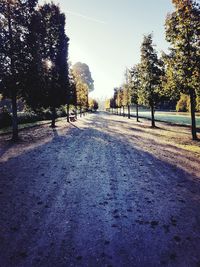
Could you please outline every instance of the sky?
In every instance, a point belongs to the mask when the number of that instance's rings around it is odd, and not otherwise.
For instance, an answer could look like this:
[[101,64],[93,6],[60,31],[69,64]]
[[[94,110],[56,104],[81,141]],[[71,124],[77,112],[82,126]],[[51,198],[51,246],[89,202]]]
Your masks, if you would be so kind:
[[70,39],[69,48],[69,59],[73,64],[77,62],[84,62],[89,66],[94,82],[95,90],[91,93],[91,97],[97,98],[104,97],[112,97],[114,87],[119,87],[124,81],[124,74],[126,69],[140,62],[140,48],[144,34],[153,33],[153,38],[157,51],[167,51],[168,44],[165,40],[165,33],[164,26],[166,15],[173,10],[172,0],[79,0],[56,0],[54,2],[59,4],[61,9],[66,15],[66,33]]

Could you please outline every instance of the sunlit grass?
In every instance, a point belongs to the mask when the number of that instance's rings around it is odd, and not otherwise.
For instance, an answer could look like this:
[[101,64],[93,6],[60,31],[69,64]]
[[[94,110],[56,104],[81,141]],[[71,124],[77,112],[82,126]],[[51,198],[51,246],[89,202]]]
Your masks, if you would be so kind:
[[200,154],[200,146],[191,145],[187,145],[177,144],[177,147],[179,147],[183,149],[188,151],[193,152]]
[[[176,124],[187,125],[191,125],[191,121],[190,114],[188,113],[167,112],[155,112],[155,119],[159,121],[162,121]],[[141,111],[140,113],[139,111],[139,116],[151,119],[151,113],[148,111]],[[196,123],[199,128],[200,125],[200,113],[197,113],[196,116]],[[136,112],[132,111],[132,115],[135,115],[135,113]]]

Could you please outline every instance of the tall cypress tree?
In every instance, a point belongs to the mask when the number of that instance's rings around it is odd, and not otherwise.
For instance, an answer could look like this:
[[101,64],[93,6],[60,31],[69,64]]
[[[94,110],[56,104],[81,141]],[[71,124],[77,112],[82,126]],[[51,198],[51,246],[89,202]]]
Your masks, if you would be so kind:
[[124,102],[128,109],[128,117],[130,120],[131,116],[130,110],[131,100],[132,100],[131,97],[131,75],[130,70],[126,69],[125,76],[126,83],[124,85],[124,95],[123,99],[124,97]]
[[140,66],[141,65],[137,64],[130,70],[131,76],[131,90],[132,104],[133,102],[136,106],[136,119],[138,123],[139,121],[139,92],[141,87],[140,76]]
[[145,35],[141,48],[141,62],[140,66],[141,74],[141,84],[140,97],[143,103],[144,104],[148,105],[151,109],[151,117],[152,127],[155,127],[155,121],[154,114],[156,105],[158,102],[160,97],[161,83],[161,77],[162,73],[159,60],[156,52],[153,46],[152,35],[150,34],[146,36]]

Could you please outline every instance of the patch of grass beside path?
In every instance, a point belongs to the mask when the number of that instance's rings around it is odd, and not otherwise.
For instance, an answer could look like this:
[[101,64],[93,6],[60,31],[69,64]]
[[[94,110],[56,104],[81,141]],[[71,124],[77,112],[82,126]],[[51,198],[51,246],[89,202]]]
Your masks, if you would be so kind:
[[[181,125],[168,122],[158,121],[158,128],[152,129],[148,129],[154,137],[154,133],[156,132],[155,138],[159,136],[163,139],[162,140],[170,145],[177,146],[175,147],[180,148],[186,151],[191,152],[197,154],[200,158],[200,139],[196,140],[192,140],[191,137],[191,133],[190,126],[185,125]],[[149,120],[146,118],[142,118],[143,122]],[[196,132],[200,132],[198,127],[198,131]],[[200,137],[198,133],[198,138]]]
[[[171,123],[179,125],[185,125],[189,126],[191,125],[191,121],[190,114],[188,113],[167,112],[162,112],[156,111],[155,114],[155,119],[156,121],[165,122]],[[138,114],[140,118],[144,118],[151,119],[151,115],[149,111],[142,111]],[[198,113],[196,113],[196,123],[197,127],[200,127],[200,114]],[[131,115],[135,117],[135,113],[134,115],[133,111]]]
[[188,151],[193,152],[200,154],[200,146],[199,146],[195,145],[197,146],[193,145],[189,145],[185,144],[187,145],[177,144],[177,147],[179,147],[183,149]]
[[[186,153],[188,152],[195,153],[200,159],[200,128],[198,125],[197,130],[199,140],[192,140],[191,135],[191,126],[189,125],[171,122],[168,121],[156,120],[156,125],[157,127],[153,129],[151,127],[150,118],[140,116],[139,119],[140,119],[140,123],[136,123],[135,120],[128,120],[130,126],[132,121],[133,124],[132,127],[133,132],[135,130],[139,132],[138,136],[139,136],[141,132],[141,127],[143,132],[153,140],[158,141],[158,138],[160,138],[160,142],[164,144],[173,146],[186,151]],[[130,117],[135,117],[132,113]],[[123,118],[126,119],[128,118]]]
[[[43,125],[48,124],[52,123],[51,122],[51,120],[46,120],[42,121],[39,121],[31,123],[21,124],[18,125],[18,127],[19,131],[25,129],[34,127]],[[6,128],[0,129],[0,135],[7,134],[11,134],[12,132],[12,127],[8,127]],[[67,118],[60,118],[55,121],[65,120]]]
[[[165,124],[170,126],[171,124],[171,126],[184,127],[191,128],[191,124],[182,123],[179,121],[180,122],[175,121],[177,122],[171,122],[173,121],[159,119],[155,118],[155,122],[158,122],[165,123]],[[139,116],[139,119],[142,119],[146,120],[151,121],[151,117]],[[197,130],[197,132],[200,132],[200,128],[198,124],[196,124]],[[131,117],[136,118],[136,116],[131,114]]]

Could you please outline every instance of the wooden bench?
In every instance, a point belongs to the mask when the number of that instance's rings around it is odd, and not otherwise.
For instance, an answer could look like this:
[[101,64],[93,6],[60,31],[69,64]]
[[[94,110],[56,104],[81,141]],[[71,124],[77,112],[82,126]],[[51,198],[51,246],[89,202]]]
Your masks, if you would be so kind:
[[76,120],[76,116],[74,114],[70,114],[69,117],[70,122],[75,122]]

